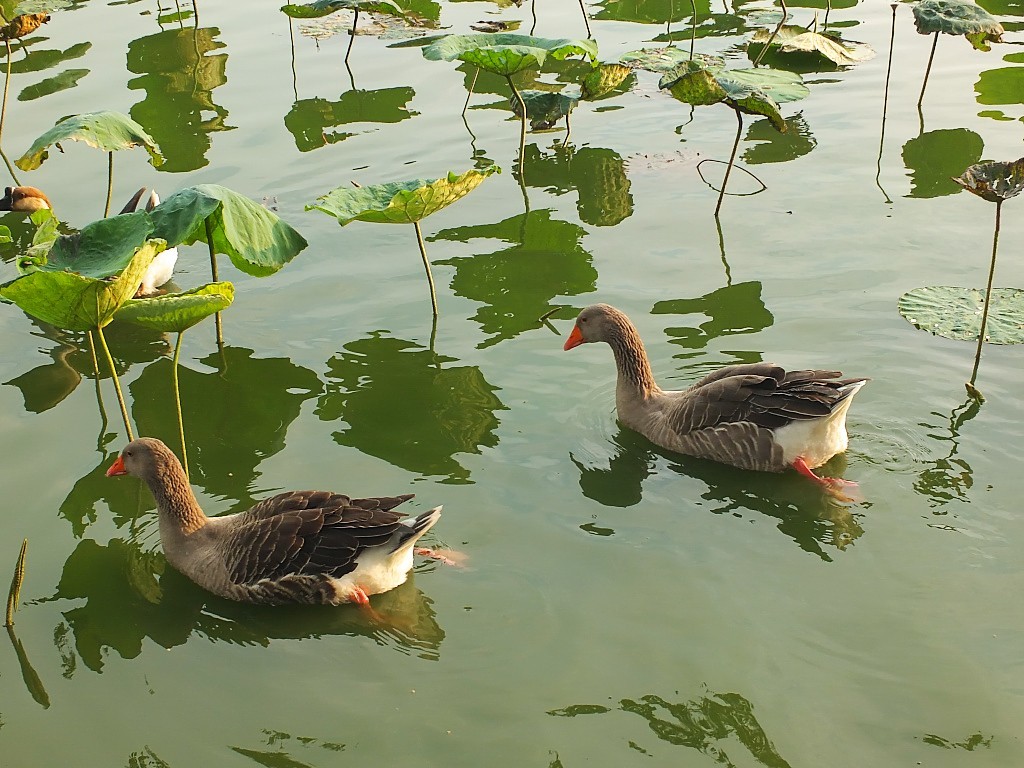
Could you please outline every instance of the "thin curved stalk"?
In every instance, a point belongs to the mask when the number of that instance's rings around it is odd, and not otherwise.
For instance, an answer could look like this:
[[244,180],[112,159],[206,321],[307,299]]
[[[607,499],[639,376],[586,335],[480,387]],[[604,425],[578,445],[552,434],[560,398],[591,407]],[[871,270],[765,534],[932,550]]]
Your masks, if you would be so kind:
[[742,114],[738,109],[734,109],[738,122],[736,135],[734,143],[719,196],[714,214],[717,218],[724,198],[728,180],[732,169],[741,136],[743,124]]
[[181,445],[181,451],[182,463],[187,480],[189,476],[189,469],[187,457],[187,452],[183,421],[180,395],[178,371],[180,353],[183,335],[183,332],[179,332],[177,338],[173,355],[172,368],[172,379]]
[[888,194],[882,187],[880,181],[882,156],[884,144],[885,131],[887,111],[887,102],[888,96],[892,62],[895,31],[896,11],[898,3],[891,3],[892,15],[888,60],[883,101],[883,111],[881,125],[880,139],[878,155],[876,165],[876,185],[883,193],[886,204],[891,204],[892,201]]
[[108,419],[103,402],[99,367],[92,332],[88,330],[87,335],[94,371],[94,377],[98,406],[101,417],[101,423],[100,436],[98,442],[98,448],[102,449],[102,445],[103,437],[106,432],[108,424]]
[[184,29],[183,20],[182,22],[183,16],[179,0],[175,0],[175,2],[177,13],[177,19],[179,24],[179,28],[183,30]]
[[977,391],[977,399],[981,399],[980,394],[974,387],[980,363],[981,358],[990,306],[991,295],[996,262],[1000,223],[1002,199],[996,202],[996,212],[991,260],[986,289],[985,299],[974,364],[970,380],[967,386],[968,392],[974,396]]
[[464,117],[469,105],[470,100],[474,92],[475,86],[480,72],[480,68],[476,68],[473,77],[462,112],[462,116]]
[[530,35],[534,35],[536,29],[537,23],[536,4],[537,0],[533,0],[531,3],[532,24],[530,32]]
[[571,113],[567,112],[565,117],[566,125],[566,135],[562,145],[564,148],[567,144],[571,134],[570,115]]
[[112,195],[113,175],[113,150],[108,153],[108,185],[103,217],[106,218],[109,214]]
[[525,140],[526,134],[527,109],[523,98],[514,84],[510,75],[506,75],[506,79],[513,93],[519,102],[520,106],[521,124],[519,163],[519,170],[520,176],[522,176],[524,167]]
[[14,613],[17,609],[20,601],[20,593],[25,573],[25,561],[27,550],[28,538],[23,540],[10,587],[6,609],[6,615],[5,626],[9,628],[14,626]]
[[0,140],[2,140],[3,126],[4,126],[9,89],[9,84],[11,76],[11,49],[9,40],[5,39],[5,43],[7,51],[7,66],[2,101],[2,106],[0,106]]
[[16,173],[12,165],[6,155],[0,147],[0,158],[2,158],[16,186],[21,186],[21,184],[17,177]]
[[695,0],[691,0],[692,11],[691,38],[691,43],[689,57],[691,61],[694,57],[697,20],[697,10]]
[[757,67],[770,46],[786,21],[788,14],[788,9],[784,0],[780,0],[782,8],[782,17],[780,21],[761,51],[754,61],[753,66]]
[[931,69],[939,35],[939,32],[935,32],[933,39],[933,43],[927,65],[922,87],[916,107],[920,108],[922,104],[930,72]]
[[429,261],[427,256],[419,221],[414,222],[418,245],[427,277],[431,296],[432,310],[434,318],[438,317],[438,312],[435,288]]
[[589,25],[589,18],[584,4],[584,0],[579,0],[579,3],[585,24],[587,32],[587,39],[592,39],[593,38],[590,26]]
[[[214,241],[211,222],[208,216],[204,222],[207,242],[210,255],[211,266],[212,282],[219,282],[216,254],[214,247]],[[220,312],[215,313],[216,340],[219,347],[223,347],[223,332]]]
[[293,23],[293,19],[289,16],[288,18],[289,28],[290,48],[291,56],[291,68],[293,84],[293,95],[296,102],[298,101],[297,84],[297,76],[295,50]]
[[671,23],[674,12],[674,0],[670,0],[668,17],[666,24],[666,38],[668,41],[668,48],[674,47],[674,42],[671,35]]
[[355,7],[353,23],[350,33],[350,41],[346,53],[344,61],[347,63],[354,43],[359,13],[359,8]]
[[114,365],[113,359],[106,342],[101,328],[97,326],[96,330],[100,343],[110,369],[121,412],[124,422],[129,441],[134,440],[133,432],[130,425],[128,413],[120,384]]

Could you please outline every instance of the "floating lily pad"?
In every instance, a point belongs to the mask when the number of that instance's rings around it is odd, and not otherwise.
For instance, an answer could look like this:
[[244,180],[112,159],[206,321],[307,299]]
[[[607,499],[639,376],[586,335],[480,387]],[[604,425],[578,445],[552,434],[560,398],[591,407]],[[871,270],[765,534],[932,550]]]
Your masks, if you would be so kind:
[[473,190],[488,176],[501,170],[496,166],[491,166],[483,170],[470,170],[460,175],[450,172],[446,178],[431,180],[410,180],[355,188],[346,186],[338,188],[318,198],[316,202],[306,206],[306,210],[319,210],[338,219],[342,226],[356,220],[379,223],[411,224],[417,222],[457,201]]
[[[654,49],[643,49],[627,53],[621,56],[619,61],[623,64],[636,68],[659,73],[667,73],[684,63],[691,60],[687,51],[681,48],[673,46]],[[692,59],[708,66],[724,66],[723,58],[702,54],[696,54]]]
[[142,145],[150,155],[152,164],[157,166],[163,163],[163,157],[156,143],[143,127],[126,115],[112,110],[71,116],[62,120],[35,140],[29,150],[14,163],[21,169],[27,171],[37,169],[48,156],[48,147],[69,140],[81,141],[104,151],[114,151]]
[[462,60],[487,71],[504,76],[508,76],[527,69],[540,68],[549,54],[557,59],[564,59],[572,55],[582,55],[593,61],[597,59],[597,43],[591,40],[550,39],[510,33],[491,34],[449,35],[438,40],[422,49],[424,57],[430,60]]
[[[560,92],[527,90],[520,93],[526,107],[527,115],[533,130],[543,130],[551,128],[555,123],[567,116],[579,102],[581,98]],[[521,108],[518,99],[514,96],[509,100],[513,111],[517,116],[521,116]]]
[[811,31],[795,25],[784,25],[773,38],[771,30],[761,29],[756,32],[750,41],[755,44],[764,45],[771,41],[771,46],[778,46],[780,50],[787,53],[794,52],[817,54],[841,66],[849,66],[872,58],[875,54],[871,47],[862,43],[846,42],[834,37]]
[[404,11],[396,4],[390,0],[316,0],[315,2],[304,4],[290,4],[282,6],[280,10],[290,17],[302,19],[319,18],[329,15],[341,10],[356,10],[402,16]]
[[234,286],[229,282],[218,282],[205,285],[185,292],[141,299],[130,299],[117,312],[115,316],[118,321],[125,321],[160,332],[183,332],[200,322],[207,317],[225,309],[232,303],[234,296]]
[[965,36],[975,48],[985,51],[990,49],[988,42],[1000,42],[1004,28],[995,18],[977,5],[963,0],[922,0],[912,7],[916,26],[919,34],[928,35],[941,32],[950,35]]
[[1013,162],[986,162],[969,166],[960,177],[953,178],[953,180],[968,191],[990,202],[1001,202],[1017,195],[1024,191],[1024,157]]
[[227,254],[236,268],[250,275],[267,276],[279,270],[307,246],[307,241],[295,230],[272,212],[248,198],[220,185],[204,184],[184,189],[170,196],[150,212],[155,236],[167,240],[169,246],[207,241],[205,221],[210,218],[214,251]]
[[113,318],[117,310],[137,291],[143,275],[155,256],[167,247],[163,240],[150,240],[138,250],[129,264],[118,278],[111,281],[86,277],[74,273],[39,271],[17,279],[0,288],[0,296],[13,302],[27,313],[42,321],[66,330],[83,331],[107,325]]
[[[900,297],[898,306],[900,314],[915,327],[949,339],[970,341],[978,339],[985,300],[984,289],[947,286],[926,286],[909,291]],[[985,341],[995,344],[1024,344],[1024,290],[1013,288],[997,288],[992,291]]]
[[624,64],[609,63],[611,64],[600,64],[585,76],[581,84],[581,98],[587,100],[595,100],[603,97],[613,92],[630,76],[632,69]]

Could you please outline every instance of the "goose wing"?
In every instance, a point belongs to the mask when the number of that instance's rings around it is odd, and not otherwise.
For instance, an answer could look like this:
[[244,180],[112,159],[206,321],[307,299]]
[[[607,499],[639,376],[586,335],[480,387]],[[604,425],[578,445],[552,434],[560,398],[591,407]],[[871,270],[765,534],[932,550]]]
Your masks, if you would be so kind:
[[233,582],[239,584],[251,584],[264,579],[274,580],[289,575],[325,575],[339,577],[355,569],[357,556],[368,548],[385,544],[403,524],[404,514],[392,510],[411,496],[353,499],[345,495],[319,491],[292,491],[264,500],[236,518],[222,545],[228,571]]

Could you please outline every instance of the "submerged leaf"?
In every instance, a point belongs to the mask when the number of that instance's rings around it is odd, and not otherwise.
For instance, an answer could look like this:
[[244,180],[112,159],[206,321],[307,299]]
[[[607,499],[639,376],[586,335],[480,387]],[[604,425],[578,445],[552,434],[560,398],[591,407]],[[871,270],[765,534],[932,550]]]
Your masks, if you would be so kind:
[[163,157],[155,141],[137,122],[122,113],[111,111],[104,111],[70,116],[60,121],[52,128],[37,138],[27,152],[14,163],[21,169],[27,171],[37,169],[48,156],[48,146],[69,140],[82,141],[105,152],[126,149],[141,145],[150,153],[152,165],[163,164]]
[[346,186],[338,188],[318,198],[316,202],[306,206],[306,210],[319,210],[338,219],[339,223],[343,226],[355,220],[379,223],[409,224],[417,222],[457,201],[473,190],[488,176],[501,170],[496,166],[491,166],[483,170],[472,169],[460,175],[450,172],[446,178],[431,180],[410,180],[355,188]]
[[[978,340],[986,292],[982,289],[947,286],[928,286],[915,289],[902,295],[898,305],[900,314],[917,328],[954,340]],[[995,344],[1024,344],[1024,290],[1012,288],[993,288],[986,328],[986,341]]]
[[1024,191],[1024,157],[1012,162],[988,162],[974,164],[967,168],[960,177],[954,177],[953,180],[968,191],[990,202],[1001,202],[1017,195]]
[[66,330],[83,331],[107,325],[112,319],[118,308],[134,295],[140,285],[143,274],[155,256],[167,247],[163,240],[150,240],[138,250],[130,263],[118,278],[111,281],[85,277],[73,273],[39,271],[17,279],[0,288],[0,296],[11,301],[33,317]]
[[928,35],[940,32],[945,34],[969,36],[973,45],[981,50],[988,50],[987,41],[1000,42],[1004,29],[996,19],[977,5],[963,0],[922,0],[913,7],[916,28],[920,34]]
[[772,40],[772,33],[765,29],[758,30],[750,42],[757,44],[767,44],[770,39],[773,46],[779,46],[781,51],[819,54],[840,66],[848,66],[870,59],[875,55],[873,49],[862,43],[845,42],[837,38],[808,30],[792,25],[785,25]]
[[130,299],[117,311],[115,318],[120,321],[125,321],[160,332],[183,332],[209,316],[225,309],[232,303],[234,295],[234,285],[229,282],[219,282],[205,285],[185,292],[140,299]]
[[170,196],[150,212],[155,236],[167,240],[169,246],[207,241],[206,220],[210,219],[215,252],[227,254],[238,269],[253,276],[267,276],[279,270],[307,246],[307,242],[300,234],[271,211],[240,194],[220,185],[203,184],[181,190]]
[[[669,72],[682,64],[691,60],[690,56],[684,49],[673,46],[655,49],[643,49],[626,53],[619,58],[621,63],[632,67],[654,72],[665,73]],[[706,67],[724,66],[724,61],[721,57],[717,57],[704,54],[696,54],[692,59]]]

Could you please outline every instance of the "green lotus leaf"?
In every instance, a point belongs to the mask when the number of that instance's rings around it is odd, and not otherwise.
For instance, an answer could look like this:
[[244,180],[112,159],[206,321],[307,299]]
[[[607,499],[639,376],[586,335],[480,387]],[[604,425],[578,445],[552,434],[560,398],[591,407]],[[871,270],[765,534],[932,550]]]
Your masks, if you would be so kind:
[[104,111],[66,117],[35,140],[29,150],[14,163],[21,169],[27,171],[37,169],[48,156],[48,146],[69,140],[81,141],[104,151],[114,151],[142,145],[151,156],[151,163],[156,166],[163,163],[163,157],[155,141],[137,122],[122,113],[111,111]]
[[751,87],[766,94],[773,101],[778,104],[801,100],[811,92],[804,84],[800,75],[791,72],[763,67],[753,69],[729,69],[715,72],[721,83],[728,79]]
[[985,162],[969,166],[960,177],[954,177],[953,180],[968,191],[990,202],[1001,202],[1017,195],[1024,191],[1024,157],[1012,162]]
[[450,35],[439,39],[422,49],[424,57],[430,60],[462,60],[487,71],[504,76],[509,76],[523,70],[541,67],[548,54],[559,60],[578,53],[595,62],[597,56],[597,43],[591,40],[549,39],[511,33]]
[[[917,328],[954,340],[978,340],[986,292],[982,289],[947,286],[928,286],[911,290],[900,297],[898,305],[900,314]],[[987,335],[985,341],[995,344],[1024,344],[1024,290],[1013,288],[995,288],[992,293],[986,327]]]
[[140,299],[130,299],[116,312],[115,319],[125,321],[160,332],[183,332],[200,322],[207,317],[223,310],[230,306],[234,297],[234,285],[229,282],[218,282],[205,285],[185,292]]
[[163,240],[151,240],[138,249],[132,260],[119,277],[113,280],[104,280],[86,277],[68,272],[38,271],[19,278],[0,288],[0,296],[14,303],[27,313],[42,321],[66,330],[83,331],[107,325],[121,306],[135,294],[141,282],[142,276],[156,255],[167,247]]
[[967,36],[973,46],[981,50],[989,50],[988,41],[1000,42],[1004,29],[996,19],[977,5],[963,0],[922,0],[913,7],[913,13],[917,30],[920,34],[928,35],[940,32],[946,34]]
[[404,11],[395,3],[390,0],[315,0],[315,2],[304,4],[290,4],[282,6],[280,10],[288,16],[292,18],[306,19],[323,17],[341,10],[358,10],[399,16],[404,15]]
[[871,47],[861,43],[845,42],[833,37],[804,29],[794,25],[784,25],[773,39],[769,30],[761,29],[754,34],[751,43],[766,45],[771,38],[773,46],[778,46],[782,52],[796,52],[817,54],[841,66],[849,66],[872,58],[875,54]]
[[773,127],[781,133],[785,133],[787,129],[786,123],[780,114],[778,105],[769,95],[758,89],[752,89],[747,86],[736,87],[736,96],[732,92],[733,87],[737,85],[734,81],[727,81],[724,88],[729,94],[729,100],[741,111],[749,114],[766,116]]
[[0,225],[0,243],[8,243],[12,242],[11,232],[9,228],[4,225]]
[[715,104],[724,101],[728,95],[712,71],[701,62],[688,60],[663,76],[658,84],[660,88],[669,90],[673,97],[682,102],[698,106]]
[[[561,119],[567,116],[580,101],[579,97],[557,92],[530,90],[521,91],[522,99],[526,106],[527,115],[530,120],[532,130],[542,130],[550,128]],[[513,111],[517,116],[521,116],[521,107],[518,99],[514,95],[509,99]]]
[[356,220],[379,223],[409,224],[417,222],[433,213],[442,209],[468,194],[490,175],[501,170],[496,166],[491,166],[483,170],[472,169],[460,175],[450,172],[446,178],[434,180],[415,180],[382,184],[363,187],[340,187],[318,198],[316,202],[306,206],[306,210],[318,210],[335,217],[342,226]]
[[59,236],[53,244],[46,261],[39,268],[48,271],[73,272],[90,278],[104,278],[121,272],[132,259],[138,248],[143,245],[153,232],[153,226],[145,210],[132,213],[115,216],[92,222],[76,234]]
[[203,184],[181,190],[170,196],[150,212],[155,236],[167,240],[169,246],[207,241],[205,221],[209,218],[216,252],[227,254],[237,269],[254,276],[265,276],[275,273],[307,246],[307,241],[295,230],[272,212],[246,197],[219,185]]
[[[623,64],[636,68],[654,72],[667,73],[689,61],[690,57],[687,51],[681,48],[673,46],[664,48],[636,50],[622,55],[619,60]],[[716,66],[720,67],[724,66],[724,60],[720,57],[703,54],[696,54],[693,60],[698,62],[709,68]]]
[[630,67],[615,63],[608,63],[599,65],[586,75],[581,84],[581,98],[587,100],[596,100],[611,93],[616,89],[628,78],[632,71]]
[[47,13],[68,8],[73,5],[72,0],[25,0],[14,7],[14,15],[18,15],[36,13]]

